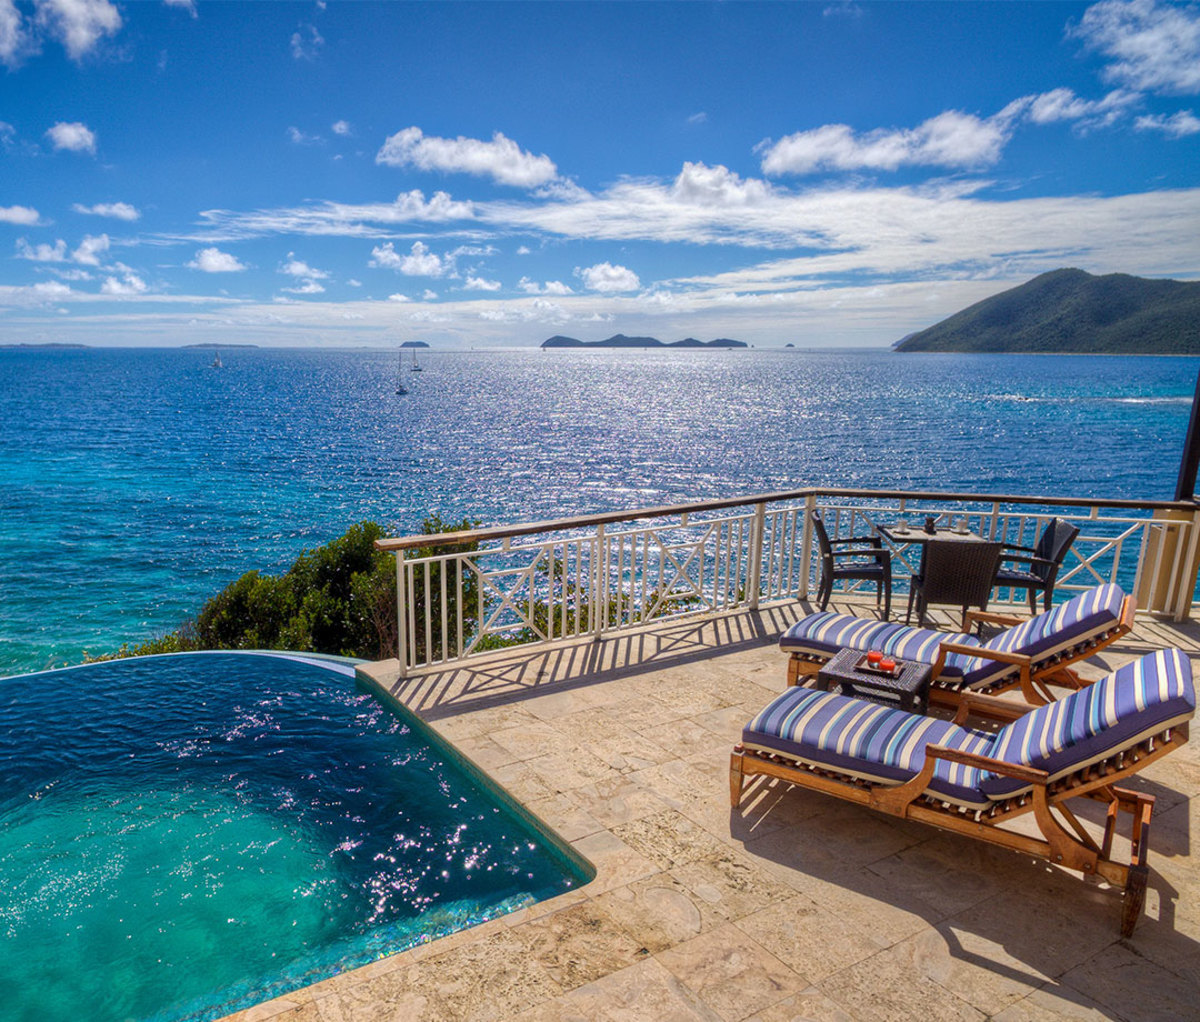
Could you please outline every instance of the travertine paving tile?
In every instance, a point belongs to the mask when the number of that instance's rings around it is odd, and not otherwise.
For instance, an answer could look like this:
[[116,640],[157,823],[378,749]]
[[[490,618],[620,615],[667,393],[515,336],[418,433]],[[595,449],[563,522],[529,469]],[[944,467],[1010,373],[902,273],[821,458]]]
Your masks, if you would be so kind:
[[618,887],[598,896],[596,901],[639,945],[653,954],[690,939],[726,921],[726,917],[718,912],[670,873],[659,872],[624,886]]
[[815,987],[811,987],[801,992],[787,998],[751,1016],[745,1022],[858,1022],[846,1010]]
[[722,850],[721,843],[697,824],[673,809],[667,809],[612,828],[613,833],[627,844],[636,849],[661,869],[668,869],[702,857],[718,855]]
[[726,919],[736,920],[769,906],[791,898],[794,893],[792,889],[748,858],[731,848],[727,847],[716,852],[673,867],[669,872],[700,900]]
[[1103,951],[1061,977],[1059,985],[1071,988],[1100,1004],[1116,1017],[1137,1022],[1175,1022],[1179,1020],[1196,1018],[1200,1012],[1200,1001],[1195,984],[1143,957],[1130,947],[1113,943]]
[[705,1005],[727,1022],[742,1019],[808,987],[807,982],[734,925],[729,923],[660,953],[657,958],[678,980],[697,993]]
[[649,959],[622,971],[617,972],[570,992],[553,1002],[562,1014],[545,1016],[548,1021],[578,1019],[582,1022],[685,1022],[720,1022],[720,1017],[656,960]]
[[667,804],[655,793],[633,778],[623,776],[619,778],[612,778],[575,789],[569,793],[582,809],[609,828],[648,816],[667,808]]
[[627,967],[650,953],[620,928],[605,902],[593,899],[514,928],[512,932],[521,941],[526,953],[533,959],[566,991]]

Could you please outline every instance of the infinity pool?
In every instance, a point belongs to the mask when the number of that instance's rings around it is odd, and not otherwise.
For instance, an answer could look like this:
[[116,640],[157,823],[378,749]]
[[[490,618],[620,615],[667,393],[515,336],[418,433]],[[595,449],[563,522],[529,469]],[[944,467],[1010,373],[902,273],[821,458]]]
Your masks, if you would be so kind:
[[191,654],[117,661],[0,680],[0,974],[6,978],[4,1019],[36,1020],[209,1019],[567,890],[589,879],[588,869],[429,741],[423,729],[356,686],[352,665],[339,661],[250,654]]

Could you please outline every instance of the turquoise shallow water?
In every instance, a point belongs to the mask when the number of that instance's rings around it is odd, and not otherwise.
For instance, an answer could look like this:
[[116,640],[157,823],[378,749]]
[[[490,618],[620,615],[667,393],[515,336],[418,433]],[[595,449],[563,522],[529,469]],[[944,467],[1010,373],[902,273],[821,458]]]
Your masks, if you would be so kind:
[[345,675],[326,667],[246,654],[205,654],[107,663],[0,681],[0,972],[8,983],[0,1014],[6,1022],[210,1018],[571,888],[586,877],[542,838]]
[[395,396],[395,352],[227,350],[222,371],[210,370],[211,351],[96,349],[60,351],[0,350],[0,674],[78,661],[83,650],[102,652],[168,631],[246,569],[283,570],[302,549],[323,543],[365,517],[412,532],[430,510],[491,524],[823,484],[1167,499],[1173,495],[1198,359],[918,355],[753,350],[725,352],[431,351],[405,398]]

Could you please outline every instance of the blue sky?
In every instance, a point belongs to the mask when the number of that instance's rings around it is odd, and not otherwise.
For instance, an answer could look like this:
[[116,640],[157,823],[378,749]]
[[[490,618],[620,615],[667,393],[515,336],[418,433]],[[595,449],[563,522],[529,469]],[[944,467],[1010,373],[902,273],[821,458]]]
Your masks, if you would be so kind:
[[1131,0],[1084,3],[344,3],[0,0],[0,340],[6,343],[384,345],[422,338],[437,346],[534,345],[557,332],[593,340],[619,331],[665,338],[732,336],[760,346],[882,346],[987,296],[1059,266],[1200,280],[1200,5]]

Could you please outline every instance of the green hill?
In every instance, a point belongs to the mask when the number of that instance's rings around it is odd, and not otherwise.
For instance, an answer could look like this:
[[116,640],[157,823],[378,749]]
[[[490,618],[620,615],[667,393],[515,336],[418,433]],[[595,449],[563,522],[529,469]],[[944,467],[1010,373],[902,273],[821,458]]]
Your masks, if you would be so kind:
[[1147,354],[1200,354],[1200,282],[1148,279],[1122,274],[1095,276],[1079,269],[1061,269],[1042,274],[1024,284],[981,301],[920,332],[909,335],[895,345],[897,351]]

